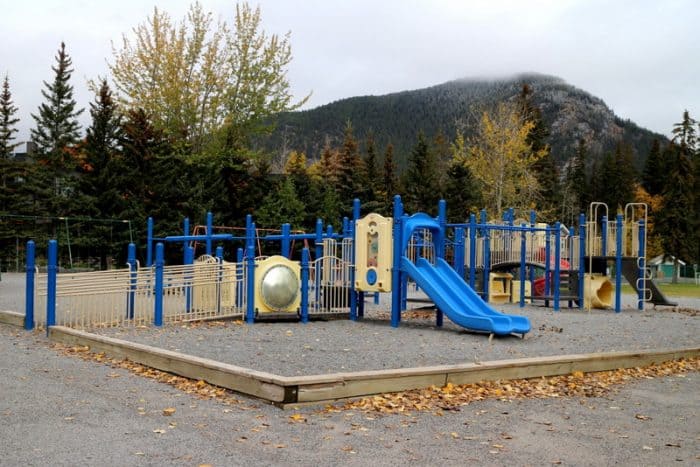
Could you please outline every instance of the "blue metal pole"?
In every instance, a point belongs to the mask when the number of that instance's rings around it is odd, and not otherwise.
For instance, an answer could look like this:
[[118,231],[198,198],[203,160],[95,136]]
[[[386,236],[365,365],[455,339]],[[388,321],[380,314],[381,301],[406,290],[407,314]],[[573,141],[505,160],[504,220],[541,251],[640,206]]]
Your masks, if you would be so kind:
[[153,238],[154,222],[152,217],[148,217],[147,222],[147,254],[146,263],[147,267],[151,267],[153,264]]
[[282,238],[281,245],[281,255],[288,259],[291,258],[290,250],[291,244],[290,238],[291,232],[291,225],[288,223],[284,223],[281,227]]
[[607,239],[608,241],[608,220],[607,216],[603,216],[601,223],[601,255],[605,257],[608,256]]
[[[407,308],[408,282],[408,276],[406,272],[402,270],[400,274],[401,292],[401,311],[405,311]],[[401,217],[401,229],[403,232],[403,227],[408,219],[408,215],[404,213]],[[401,254],[402,255],[406,254],[406,252],[402,251]],[[407,245],[411,241],[407,239]]]
[[[545,289],[544,293],[545,297],[548,297],[551,295],[551,230],[549,226],[550,225],[546,225],[545,236],[545,259],[544,263],[545,269],[544,275],[545,283]],[[549,306],[549,299],[545,298],[545,306]]]
[[477,238],[476,217],[474,213],[470,214],[469,237],[470,246],[469,257],[469,284],[472,289],[476,288],[475,287],[476,271],[476,236]]
[[252,215],[248,214],[246,217],[246,245],[245,243],[246,250],[247,254],[247,247],[255,245],[255,230],[254,225],[252,219]]
[[488,229],[484,229],[484,260],[483,283],[483,300],[488,303],[489,299],[489,287],[491,255],[490,246],[490,233]]
[[461,278],[464,279],[465,277],[465,251],[464,247],[465,241],[465,231],[463,227],[456,227],[454,230],[455,239],[454,244],[454,251],[453,266]]
[[[192,285],[193,275],[191,269],[186,272],[185,277],[185,281],[186,285],[185,290],[186,313],[190,313],[192,309]],[[185,244],[185,252],[184,265],[193,265],[194,261],[194,247],[190,247]]]
[[[190,221],[188,217],[185,217],[183,221],[183,236],[185,237],[189,236],[190,232]],[[187,241],[183,241],[183,264],[188,264],[187,261]]]
[[521,240],[520,275],[520,285],[519,304],[522,309],[525,305],[525,291],[526,269],[526,224],[522,224]]
[[162,326],[163,322],[163,300],[164,286],[164,244],[160,242],[156,244],[155,275],[154,306],[154,326]]
[[247,275],[247,298],[246,321],[249,324],[253,324],[255,319],[255,248],[253,245],[249,245],[246,252],[247,258],[246,257]]
[[638,243],[639,241],[638,262],[639,270],[638,274],[641,281],[641,287],[638,287],[638,308],[640,311],[644,311],[645,295],[646,283],[646,257],[645,232],[646,226],[644,220],[640,220],[639,222]]
[[560,222],[555,222],[555,252],[554,275],[553,281],[554,283],[554,288],[553,292],[554,298],[554,311],[560,311],[560,272],[561,250],[561,226]]
[[206,233],[207,238],[206,241],[206,254],[211,256],[212,252],[212,245],[213,225],[213,215],[211,212],[207,212],[206,217],[206,228],[207,232]]
[[581,213],[579,216],[579,271],[578,286],[579,306],[580,310],[584,308],[585,290],[584,292],[585,282],[585,265],[586,243],[586,219],[585,214]]
[[361,203],[359,199],[355,198],[353,201],[353,220],[356,220],[355,221],[359,219],[361,214]]
[[615,312],[618,313],[621,311],[621,287],[622,265],[622,248],[623,226],[623,218],[622,214],[617,214],[616,219],[616,225],[617,229],[616,236],[615,282]]
[[323,256],[323,222],[321,219],[317,219],[316,223],[316,227],[315,236],[316,234],[315,243],[315,259],[317,260]]
[[26,275],[25,298],[25,307],[24,330],[30,330],[34,329],[34,304],[35,282],[35,243],[32,239],[27,242],[26,253]]
[[402,252],[401,247],[402,240],[401,236],[402,232],[401,226],[402,220],[402,213],[401,199],[399,195],[394,195],[393,218],[393,254],[392,277],[391,327],[398,327],[400,321],[401,291],[400,268]]
[[[533,208],[530,212],[530,226],[532,230],[533,239],[535,235],[535,230],[534,232],[536,221],[536,212]],[[529,279],[532,284],[534,284],[535,278],[535,268],[530,266],[529,271]]]
[[300,317],[302,323],[308,323],[309,319],[309,289],[308,291],[309,283],[309,248],[303,248],[301,258],[301,304]]
[[137,273],[136,246],[133,242],[128,244],[127,261],[130,272],[129,288],[127,304],[127,319],[134,319],[135,311],[135,294],[137,286]]
[[57,282],[57,262],[58,244],[56,240],[49,240],[48,249],[48,260],[47,271],[48,275],[47,280],[47,316],[46,320],[47,330],[47,334],[50,327],[56,325],[56,304]]

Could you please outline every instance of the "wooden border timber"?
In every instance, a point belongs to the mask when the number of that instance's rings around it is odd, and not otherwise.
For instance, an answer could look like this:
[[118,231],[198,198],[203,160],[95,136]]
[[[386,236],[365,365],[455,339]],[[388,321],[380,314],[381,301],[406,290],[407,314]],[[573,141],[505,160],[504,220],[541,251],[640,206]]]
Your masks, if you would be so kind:
[[124,358],[160,370],[190,378],[204,380],[210,383],[283,406],[292,406],[297,403],[318,403],[382,393],[424,388],[430,386],[444,386],[449,382],[453,384],[464,384],[487,380],[493,380],[542,377],[569,374],[575,371],[590,372],[636,367],[680,359],[700,356],[700,347],[682,349],[629,351],[525,358],[476,363],[387,370],[379,370],[294,377],[281,376],[227,364],[211,360],[59,326],[50,327],[49,336],[51,340],[69,345],[88,346],[92,352],[103,353],[114,358]]
[[25,318],[24,314],[19,313],[11,311],[0,311],[0,323],[20,327],[24,327],[24,318]]

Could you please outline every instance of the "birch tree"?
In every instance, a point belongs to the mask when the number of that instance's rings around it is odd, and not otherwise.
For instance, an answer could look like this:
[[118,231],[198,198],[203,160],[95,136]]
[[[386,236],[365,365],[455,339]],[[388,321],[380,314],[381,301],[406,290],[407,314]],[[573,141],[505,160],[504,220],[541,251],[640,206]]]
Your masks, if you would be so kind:
[[539,192],[539,185],[531,166],[545,155],[543,150],[535,151],[528,142],[528,136],[534,124],[524,119],[517,105],[505,102],[498,104],[491,112],[483,111],[474,137],[468,140],[460,132],[452,146],[453,156],[467,167],[480,186],[487,210],[498,217],[505,207],[528,208],[533,207]]

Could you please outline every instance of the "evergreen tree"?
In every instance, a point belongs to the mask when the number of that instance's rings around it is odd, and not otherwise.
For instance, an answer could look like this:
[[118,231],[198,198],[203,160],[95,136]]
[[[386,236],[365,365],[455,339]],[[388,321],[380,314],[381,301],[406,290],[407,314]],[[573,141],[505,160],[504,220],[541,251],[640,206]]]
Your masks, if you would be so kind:
[[362,161],[359,154],[357,141],[354,139],[352,124],[348,121],[345,128],[343,145],[338,158],[338,178],[336,188],[340,201],[345,207],[344,211],[349,212],[351,208],[353,198],[360,197],[365,192],[361,182],[361,175],[363,171],[362,165]]
[[80,136],[80,126],[76,118],[83,112],[83,109],[76,109],[76,103],[73,97],[73,86],[69,84],[72,72],[72,61],[65,50],[65,45],[62,41],[56,57],[57,64],[51,68],[55,74],[53,83],[44,82],[46,89],[41,92],[46,101],[39,106],[37,115],[31,114],[36,123],[36,128],[31,130],[32,139],[36,144],[39,158],[51,168],[64,172],[73,168],[75,162],[69,149],[77,144]]
[[75,183],[74,170],[76,166],[76,147],[79,140],[80,126],[77,119],[84,109],[76,109],[76,103],[73,97],[73,87],[69,83],[72,72],[72,62],[65,50],[65,45],[62,41],[56,57],[56,65],[52,67],[55,77],[52,83],[44,82],[46,89],[41,92],[46,101],[39,106],[38,114],[32,114],[37,126],[31,130],[31,137],[37,148],[36,159],[40,166],[37,176],[52,192],[49,198],[44,201],[49,211],[55,215],[70,215],[72,197],[75,191]]
[[572,211],[575,215],[586,212],[588,206],[592,200],[590,198],[590,190],[586,173],[586,163],[588,155],[586,143],[583,139],[579,139],[574,157],[571,162],[571,166],[570,175],[567,180],[569,184],[570,190],[573,195],[572,201],[573,201]]
[[664,161],[661,150],[659,139],[654,139],[643,171],[642,180],[642,184],[646,191],[651,195],[657,195],[662,193],[664,188],[665,182],[664,178],[667,175],[665,170]]
[[278,228],[284,223],[290,223],[293,229],[301,229],[304,215],[304,205],[298,198],[293,181],[291,177],[286,177],[282,183],[278,190],[271,190],[263,200],[259,209],[256,213],[256,222],[261,226],[267,228]]
[[377,212],[382,211],[384,202],[380,193],[381,189],[381,178],[378,167],[376,150],[373,132],[370,130],[367,135],[365,146],[365,155],[362,166],[364,170],[362,181],[364,185],[363,196],[360,198],[363,204],[363,209],[369,212]]
[[539,207],[540,214],[545,218],[555,219],[559,217],[558,207],[561,201],[561,191],[559,171],[546,141],[549,135],[549,131],[543,120],[541,110],[532,103],[533,90],[528,84],[524,84],[519,97],[519,103],[523,117],[527,121],[532,123],[532,127],[526,138],[526,143],[530,145],[533,152],[542,155],[532,164],[531,169],[536,176],[539,186],[539,194],[540,198]]
[[675,157],[671,159],[668,182],[664,194],[664,206],[659,214],[658,227],[665,253],[675,257],[675,268],[673,279],[674,283],[678,274],[679,260],[688,261],[697,254],[696,233],[696,220],[693,214],[694,206],[693,190],[694,186],[693,168],[691,160],[685,153],[680,146],[676,146]]
[[[116,184],[119,175],[115,173],[115,159],[118,155],[121,120],[117,112],[117,106],[106,80],[102,80],[94,102],[90,104],[91,125],[87,128],[82,160],[80,166],[79,193],[83,215],[99,218],[113,218],[121,203],[119,188]],[[100,256],[101,269],[107,268],[107,255],[117,246],[109,244],[111,225],[98,224],[87,232],[89,237],[81,239],[84,246],[88,246],[98,249]]]
[[393,197],[400,191],[398,178],[396,173],[397,171],[396,163],[394,162],[393,151],[393,146],[390,142],[386,148],[384,156],[382,183],[382,189],[381,189],[384,199],[384,212],[387,216],[391,216],[393,211]]
[[695,130],[696,121],[690,117],[689,113],[686,109],[683,114],[683,117],[681,122],[674,124],[674,128],[672,129],[673,139],[674,142],[679,145],[681,152],[682,150],[687,157],[692,157],[696,149],[697,140]]
[[445,197],[448,207],[448,216],[450,222],[465,222],[468,218],[469,212],[476,212],[483,205],[478,184],[472,175],[468,167],[460,161],[454,159],[448,170],[445,193]]
[[436,163],[434,154],[430,149],[422,131],[418,135],[417,142],[409,156],[408,165],[403,184],[405,188],[405,195],[406,199],[405,204],[409,212],[426,211],[431,212],[436,209],[438,200],[442,197],[443,189],[439,182],[439,177],[436,168]]
[[601,188],[598,198],[607,204],[610,210],[611,216],[613,212],[620,211],[624,208],[626,204],[634,201],[634,192],[637,179],[636,171],[633,165],[632,149],[629,145],[619,142],[616,146],[614,153],[608,153],[604,159],[598,175],[597,185]]
[[18,132],[16,125],[20,120],[15,115],[18,109],[13,103],[10,89],[8,76],[6,75],[3,82],[2,91],[0,94],[0,159],[8,160],[16,147],[18,146],[18,143],[13,143],[14,137],[13,135]]

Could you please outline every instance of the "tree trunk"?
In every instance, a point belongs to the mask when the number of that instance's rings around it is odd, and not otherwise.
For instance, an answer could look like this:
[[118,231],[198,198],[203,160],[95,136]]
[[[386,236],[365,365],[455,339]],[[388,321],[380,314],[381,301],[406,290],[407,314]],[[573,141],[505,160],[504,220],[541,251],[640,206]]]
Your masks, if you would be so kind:
[[678,258],[674,258],[674,263],[673,272],[672,283],[677,285],[678,281],[679,274],[680,268],[680,262]]

